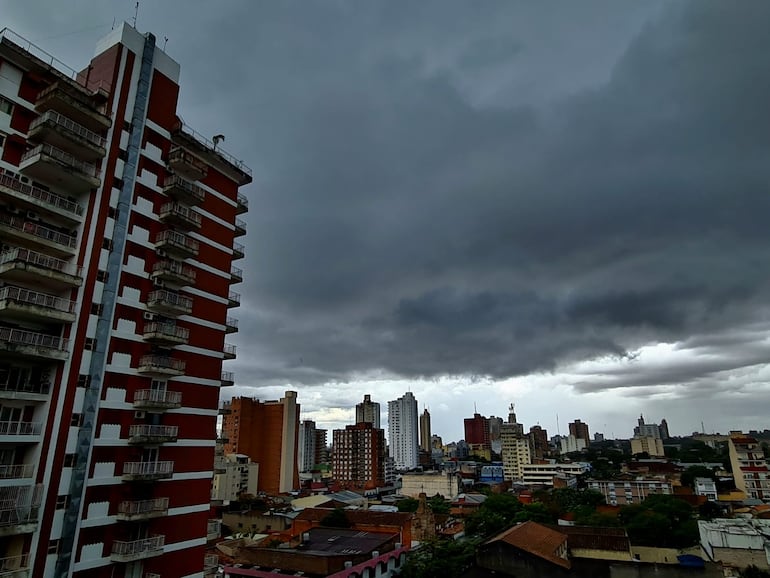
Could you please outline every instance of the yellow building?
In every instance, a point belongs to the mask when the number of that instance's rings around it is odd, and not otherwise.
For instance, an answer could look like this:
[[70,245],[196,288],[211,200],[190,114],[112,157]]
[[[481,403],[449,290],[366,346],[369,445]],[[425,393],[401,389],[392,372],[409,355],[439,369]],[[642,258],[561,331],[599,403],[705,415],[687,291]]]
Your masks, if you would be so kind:
[[631,439],[631,451],[632,455],[646,453],[651,457],[664,457],[665,455],[662,439],[649,436],[639,436]]

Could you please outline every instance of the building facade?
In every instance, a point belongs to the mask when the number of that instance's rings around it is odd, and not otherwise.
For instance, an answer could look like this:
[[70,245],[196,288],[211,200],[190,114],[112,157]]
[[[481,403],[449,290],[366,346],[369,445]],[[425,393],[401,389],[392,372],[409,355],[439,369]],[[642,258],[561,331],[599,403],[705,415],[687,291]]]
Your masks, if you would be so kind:
[[658,494],[664,494],[668,495],[673,493],[672,485],[667,481],[655,478],[649,479],[638,478],[633,480],[591,480],[587,482],[588,488],[603,494],[608,505],[621,505],[639,504],[646,499],[649,495]]
[[631,453],[634,455],[645,453],[652,457],[664,457],[665,453],[662,439],[660,437],[646,436],[636,436],[631,439]]
[[380,404],[377,402],[371,402],[371,394],[365,394],[364,400],[356,405],[356,416],[355,421],[356,423],[367,422],[373,424],[374,428],[378,429],[381,427],[380,414]]
[[412,393],[408,392],[396,400],[388,402],[388,420],[389,424],[388,437],[388,443],[389,455],[394,459],[394,467],[399,470],[416,468],[419,464],[418,427],[418,419],[417,402]]
[[542,459],[550,453],[547,430],[538,425],[536,425],[531,427],[529,431],[530,449],[532,459]]
[[224,447],[225,454],[243,454],[249,456],[251,460],[259,464],[259,491],[271,494],[285,493],[299,487],[297,456],[298,447],[300,406],[297,402],[297,392],[287,391],[281,400],[261,401],[253,398],[237,397],[224,404],[223,435],[226,440]]
[[0,36],[0,387],[2,504],[0,550],[5,566],[36,576],[126,576],[153,575],[200,576],[203,571],[220,386],[233,384],[232,373],[222,373],[223,361],[235,358],[235,348],[224,341],[238,323],[227,315],[240,301],[230,287],[243,279],[234,262],[243,257],[244,248],[235,240],[247,231],[237,216],[247,210],[247,201],[238,188],[252,181],[248,168],[182,123],[177,113],[180,66],[155,45],[155,37],[123,24],[98,43],[96,55],[83,72],[68,69],[55,58],[6,29]]
[[297,460],[298,462],[298,471],[302,473],[311,471],[315,465],[320,463],[323,459],[323,451],[326,445],[326,431],[318,429],[314,421],[310,420],[303,420],[299,427]]
[[474,413],[473,417],[464,419],[464,425],[465,441],[469,446],[483,450],[491,450],[490,428],[489,419],[477,413]]
[[258,489],[259,464],[250,460],[248,456],[241,454],[229,454],[220,462],[215,462],[215,472],[212,482],[211,500],[217,502],[224,502],[235,501],[244,495],[256,496]]
[[426,408],[420,416],[419,422],[420,432],[420,448],[422,451],[430,453],[432,449],[432,444],[431,423],[430,414]]
[[510,404],[508,421],[500,427],[501,448],[504,476],[505,480],[510,481],[520,481],[523,477],[523,465],[531,463],[530,441],[524,433],[524,429],[523,425],[517,422],[514,404]]
[[756,438],[739,432],[730,432],[728,443],[729,452],[735,484],[738,489],[745,493],[747,497],[770,502],[770,471],[761,446]]
[[365,490],[386,486],[386,459],[387,455],[384,429],[374,428],[370,422],[361,422],[354,425],[347,426],[342,430],[333,430],[332,463],[332,479],[338,482],[343,488]]
[[569,434],[585,441],[585,448],[590,444],[590,437],[588,425],[580,420],[581,419],[577,419],[573,422],[569,423]]

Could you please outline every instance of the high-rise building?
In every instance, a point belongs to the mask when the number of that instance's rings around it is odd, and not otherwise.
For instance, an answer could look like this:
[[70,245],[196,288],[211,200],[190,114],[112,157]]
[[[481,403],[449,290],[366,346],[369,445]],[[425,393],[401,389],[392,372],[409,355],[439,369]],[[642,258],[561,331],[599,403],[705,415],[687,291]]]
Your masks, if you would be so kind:
[[501,417],[489,416],[489,423],[490,447],[493,453],[497,454],[501,454],[501,427],[504,421]]
[[431,422],[430,418],[430,414],[428,410],[424,408],[424,412],[420,416],[419,420],[420,434],[420,449],[425,452],[431,452],[432,448]]
[[584,423],[579,419],[577,419],[573,422],[569,423],[569,434],[576,438],[584,440],[586,448],[590,443],[590,438],[588,424]]
[[509,481],[523,480],[523,466],[531,463],[530,441],[524,433],[523,425],[517,421],[514,404],[510,404],[508,421],[502,424],[500,431],[504,478]]
[[473,417],[464,419],[465,442],[472,448],[477,446],[486,449],[491,449],[490,438],[489,420],[485,417],[475,412]]
[[418,415],[417,402],[412,393],[408,392],[396,400],[388,402],[388,420],[389,424],[388,437],[388,443],[389,455],[393,458],[395,469],[412,469],[417,467],[419,462],[418,447]]
[[729,453],[735,485],[740,490],[745,493],[748,498],[758,499],[770,504],[770,469],[764,455],[763,450],[757,439],[752,436],[744,434],[739,431],[731,431],[728,443]]
[[264,401],[243,397],[236,397],[224,405],[223,433],[226,440],[224,450],[227,455],[233,453],[246,455],[259,465],[259,491],[271,494],[285,493],[299,487],[297,455],[298,449],[300,406],[297,402],[297,392],[287,391],[281,400]]
[[655,424],[646,424],[644,418],[642,414],[638,419],[638,425],[634,429],[634,437],[649,437],[661,439],[662,437],[659,425]]
[[666,440],[670,438],[669,428],[667,422],[668,421],[664,418],[661,422],[659,426],[660,435],[663,440]]
[[632,455],[642,454],[646,454],[650,457],[664,457],[665,455],[663,443],[660,437],[646,436],[634,436],[631,440],[631,451]]
[[185,576],[203,573],[220,386],[233,384],[232,374],[222,372],[222,361],[235,358],[235,349],[224,340],[238,325],[227,313],[240,302],[230,285],[242,281],[242,273],[233,264],[245,251],[235,239],[245,234],[245,224],[235,216],[246,211],[247,201],[238,188],[252,181],[248,167],[182,123],[177,113],[180,66],[156,45],[154,36],[121,24],[98,43],[96,55],[81,73],[68,68],[53,56],[6,29],[0,32],[0,422],[2,495],[0,559],[19,576]]
[[297,459],[299,472],[309,472],[317,462],[316,455],[317,446],[316,433],[317,430],[315,422],[311,420],[303,420],[299,426]]
[[549,454],[550,449],[549,446],[547,430],[538,425],[530,427],[529,436],[532,459],[542,459]]
[[367,490],[385,486],[386,480],[386,461],[387,455],[384,430],[375,427],[369,422],[361,422],[354,425],[349,425],[343,430],[333,430],[332,467],[332,478],[343,487],[350,489]]
[[371,402],[371,394],[365,394],[363,402],[356,404],[356,415],[355,419],[356,423],[360,423],[365,422],[373,424],[374,428],[379,429],[380,427],[380,404],[376,402]]

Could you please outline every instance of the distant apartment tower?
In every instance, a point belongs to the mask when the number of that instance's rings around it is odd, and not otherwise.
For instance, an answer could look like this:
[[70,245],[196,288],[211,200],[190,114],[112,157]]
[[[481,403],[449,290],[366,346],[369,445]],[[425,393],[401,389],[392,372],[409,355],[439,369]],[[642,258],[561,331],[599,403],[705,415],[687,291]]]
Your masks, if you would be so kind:
[[480,447],[484,449],[491,449],[489,419],[475,412],[473,418],[464,418],[464,423],[465,441],[471,448]]
[[420,450],[431,453],[432,448],[431,437],[432,439],[431,428],[431,416],[427,409],[424,409],[424,411],[420,416],[419,420],[420,432]]
[[367,490],[386,486],[386,463],[387,455],[384,429],[374,428],[370,422],[361,422],[354,425],[349,425],[344,429],[333,430],[332,463],[332,479],[346,489]]
[[504,478],[508,481],[519,481],[523,479],[523,466],[531,463],[530,441],[524,433],[523,425],[517,422],[514,404],[511,404],[509,410],[508,421],[502,424],[500,431],[501,450],[503,465]]
[[646,453],[651,457],[664,457],[665,453],[663,443],[661,437],[645,436],[636,436],[631,439],[631,453],[634,455]]
[[355,420],[356,423],[360,423],[365,422],[373,424],[374,428],[379,429],[380,427],[380,404],[377,402],[371,402],[371,394],[365,394],[363,402],[357,404],[355,412],[356,413]]
[[299,430],[299,436],[297,458],[299,472],[308,472],[312,470],[314,466],[319,463],[321,455],[318,452],[317,428],[315,422],[311,420],[305,420],[300,423]]
[[668,424],[666,419],[664,418],[661,422],[659,426],[660,434],[662,439],[666,440],[670,438],[670,434]]
[[729,453],[735,484],[738,489],[745,493],[747,497],[770,502],[770,471],[761,446],[756,438],[737,431],[732,431],[728,440]]
[[662,438],[659,424],[646,424],[644,418],[642,414],[638,419],[638,425],[634,429],[634,437],[645,437]]
[[412,469],[417,467],[419,463],[418,442],[418,415],[417,402],[412,393],[408,392],[396,400],[388,402],[388,417],[389,427],[388,436],[389,454],[393,459],[395,469]]
[[244,397],[237,397],[224,404],[223,434],[226,441],[224,447],[225,454],[244,454],[259,464],[259,491],[271,494],[285,493],[299,487],[297,456],[298,447],[300,406],[297,402],[297,393],[289,390],[281,400],[265,401]]
[[218,502],[235,501],[244,495],[256,496],[258,489],[259,464],[250,460],[248,456],[241,454],[229,454],[219,461],[215,461],[215,472],[212,482],[212,492],[211,499]]
[[529,429],[529,436],[532,459],[542,459],[551,452],[550,450],[547,431],[537,424]]
[[673,493],[672,484],[667,481],[655,478],[650,479],[638,478],[634,480],[589,480],[587,484],[589,489],[599,492],[604,496],[608,505],[617,506],[639,504],[651,495],[660,494],[669,495]]
[[590,438],[588,424],[584,423],[579,419],[577,419],[573,422],[569,423],[569,434],[574,436],[585,441],[585,448],[590,444]]
[[227,314],[240,300],[230,289],[243,278],[234,262],[244,256],[244,247],[235,240],[247,232],[237,215],[245,213],[248,201],[238,190],[253,179],[248,168],[182,123],[177,111],[180,66],[156,45],[155,38],[122,23],[98,43],[94,59],[79,73],[7,29],[0,31],[0,435],[0,496],[0,574],[55,577],[168,576],[203,575],[219,387],[233,384],[232,374],[222,372],[223,361],[235,358],[235,348],[224,340],[239,324]]
[[501,417],[491,416],[489,418],[490,447],[492,452],[497,454],[501,454],[501,427],[504,421]]

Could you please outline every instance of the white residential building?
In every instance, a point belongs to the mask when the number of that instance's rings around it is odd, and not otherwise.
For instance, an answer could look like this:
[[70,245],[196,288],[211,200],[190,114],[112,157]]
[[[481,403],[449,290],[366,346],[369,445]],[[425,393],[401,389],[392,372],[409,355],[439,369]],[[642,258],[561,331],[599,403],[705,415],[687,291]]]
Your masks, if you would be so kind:
[[673,494],[672,486],[669,482],[659,479],[653,478],[651,479],[619,480],[592,480],[588,482],[588,488],[599,492],[603,494],[608,505],[620,505],[639,504],[646,499],[649,495],[658,494]]
[[371,402],[371,394],[365,394],[363,402],[356,405],[356,414],[355,423],[360,423],[365,422],[372,423],[375,429],[380,429],[380,404],[376,402]]
[[757,439],[739,432],[730,432],[730,437],[728,441],[729,452],[735,484],[738,489],[745,493],[747,497],[770,502],[770,469],[764,456],[762,448]]
[[522,467],[522,474],[523,482],[528,485],[538,485],[553,486],[553,478],[567,476],[567,478],[574,477],[584,474],[591,469],[589,464],[576,462],[572,463],[559,463],[552,462],[544,464],[524,464]]
[[523,465],[531,463],[530,443],[528,438],[524,433],[523,425],[517,422],[514,404],[510,404],[508,421],[500,426],[501,457],[502,457],[504,472],[504,478],[508,481],[519,481],[523,479]]
[[718,494],[716,482],[712,478],[699,477],[695,479],[695,491],[696,495],[704,496],[709,500],[716,501],[718,497]]
[[561,453],[563,454],[579,452],[587,448],[587,441],[583,438],[570,434],[569,436],[563,437],[560,439]]
[[417,402],[412,393],[408,392],[396,400],[388,402],[388,416],[389,428],[388,432],[389,454],[393,459],[396,469],[412,469],[417,467],[419,463],[419,439]]
[[258,485],[259,464],[250,461],[248,456],[241,454],[227,454],[222,461],[217,463],[215,467],[216,471],[212,480],[212,500],[225,502],[237,500],[242,494],[257,495]]

